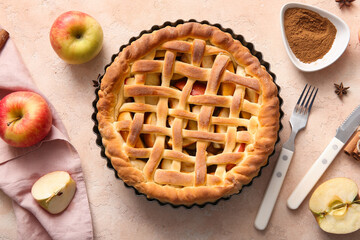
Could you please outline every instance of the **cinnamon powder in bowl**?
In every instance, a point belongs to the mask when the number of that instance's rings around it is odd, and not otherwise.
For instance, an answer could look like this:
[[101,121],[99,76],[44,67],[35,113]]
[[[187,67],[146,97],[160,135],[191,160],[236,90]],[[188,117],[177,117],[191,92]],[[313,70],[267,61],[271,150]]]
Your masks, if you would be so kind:
[[333,24],[328,19],[321,16],[317,13],[308,9],[298,8],[290,8],[285,11],[284,21],[285,33],[290,47],[292,51],[299,60],[305,63],[310,63],[322,58],[331,48],[335,38],[337,30]]
[[303,71],[308,72],[316,71],[325,68],[337,60],[345,50],[350,39],[350,31],[345,22],[333,14],[319,8],[304,4],[298,3],[287,3],[282,7],[280,20],[283,40],[285,47],[290,59],[296,67]]

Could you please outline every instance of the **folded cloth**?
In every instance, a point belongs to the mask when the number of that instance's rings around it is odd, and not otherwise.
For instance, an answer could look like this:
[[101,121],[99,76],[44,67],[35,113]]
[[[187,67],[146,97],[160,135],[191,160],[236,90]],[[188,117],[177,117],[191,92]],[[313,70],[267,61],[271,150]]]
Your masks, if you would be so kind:
[[[33,146],[25,148],[16,148],[8,145],[0,139],[0,189],[13,200],[13,205],[17,223],[18,239],[34,239],[38,240],[47,239],[75,239],[79,240],[84,239],[93,239],[93,231],[92,222],[87,194],[79,156],[77,152],[68,139],[67,133],[53,106],[48,102],[53,114],[53,125],[47,137],[39,143]],[[31,187],[39,178],[47,173],[58,170],[67,171],[76,182],[77,189],[74,197],[67,209],[62,213],[55,215],[50,214],[40,207],[31,195]],[[44,97],[36,87],[16,48],[10,37],[3,48],[0,52],[0,98],[14,91],[27,90],[36,92]]]

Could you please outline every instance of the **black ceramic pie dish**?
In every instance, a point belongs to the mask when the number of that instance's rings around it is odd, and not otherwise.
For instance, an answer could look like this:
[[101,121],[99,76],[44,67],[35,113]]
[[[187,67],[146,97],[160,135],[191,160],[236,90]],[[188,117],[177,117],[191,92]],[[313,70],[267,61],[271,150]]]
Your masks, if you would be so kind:
[[[202,21],[200,22],[192,19],[188,21],[178,20],[175,22],[165,22],[162,26],[155,25],[149,30],[143,31],[136,37],[132,37],[127,44],[121,46],[118,53],[114,54],[111,58],[111,62],[105,66],[103,74],[98,76],[95,86],[96,87],[95,92],[96,97],[92,104],[94,109],[94,113],[92,115],[92,119],[94,122],[93,132],[97,135],[96,143],[101,149],[101,156],[107,160],[107,166],[113,170],[115,174],[115,177],[121,180],[118,176],[116,171],[113,167],[109,158],[105,154],[105,148],[102,143],[102,139],[98,127],[98,122],[96,118],[97,112],[96,105],[99,99],[98,92],[100,88],[100,84],[103,77],[105,73],[107,67],[110,66],[117,56],[125,47],[129,45],[134,41],[140,38],[144,34],[150,33],[156,30],[169,26],[176,26],[188,22],[196,22],[209,25],[214,26],[232,35],[233,38],[239,40],[244,46],[248,48],[253,55],[258,58],[260,62],[266,69],[272,77],[276,85],[278,90],[278,96],[280,104],[280,119],[279,117],[280,126],[275,147],[276,146],[280,140],[279,133],[283,127],[281,120],[284,114],[281,108],[283,101],[279,94],[280,88],[275,82],[276,78],[275,74],[270,71],[270,64],[262,59],[262,53],[255,50],[253,44],[245,41],[243,36],[235,34],[232,30],[228,28],[224,28],[219,24],[211,24],[207,21]],[[202,205],[194,204],[190,206],[182,205],[176,205],[169,203],[163,203],[156,199],[151,199],[147,198],[145,194],[141,193],[135,188],[124,183],[125,186],[134,190],[137,195],[143,195],[147,200],[152,201],[157,201],[161,205],[170,205],[175,208],[181,207],[181,206],[189,209],[195,206],[202,208],[208,204],[216,205],[220,200],[226,200],[230,199],[233,195],[237,195],[241,193],[241,189],[238,193],[225,197],[221,198],[214,202],[209,202]],[[266,162],[268,163],[261,168],[258,175],[254,179],[260,176],[263,168],[267,166],[269,161]],[[268,158],[269,158],[275,153],[275,148],[274,150]],[[244,186],[251,186],[253,179],[250,183]]]

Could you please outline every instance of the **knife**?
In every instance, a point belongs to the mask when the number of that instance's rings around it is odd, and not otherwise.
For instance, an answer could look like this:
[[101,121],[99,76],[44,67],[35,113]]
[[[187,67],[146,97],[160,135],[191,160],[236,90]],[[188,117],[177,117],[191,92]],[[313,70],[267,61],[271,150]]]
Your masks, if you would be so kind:
[[331,163],[335,158],[345,144],[352,135],[360,123],[360,104],[348,117],[337,130],[336,136],[332,139],[330,143],[325,149],[306,174],[289,197],[287,202],[287,206],[291,209],[297,209],[320,178],[325,171]]

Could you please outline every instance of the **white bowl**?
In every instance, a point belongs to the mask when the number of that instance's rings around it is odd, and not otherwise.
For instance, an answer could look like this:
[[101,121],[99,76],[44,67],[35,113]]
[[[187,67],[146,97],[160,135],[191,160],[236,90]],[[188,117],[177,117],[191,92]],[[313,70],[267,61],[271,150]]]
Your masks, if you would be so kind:
[[[319,70],[324,68],[328,66],[334,62],[342,55],[346,48],[349,42],[350,38],[350,32],[349,28],[345,22],[338,17],[326,11],[319,8],[304,4],[296,3],[288,3],[283,6],[281,10],[280,17],[280,21],[283,41],[287,52],[291,60],[296,67],[301,70],[305,72],[311,72]],[[291,49],[289,45],[285,34],[284,23],[284,17],[285,11],[289,8],[301,8],[310,10],[316,12],[322,16],[328,19],[333,23],[337,30],[336,36],[332,46],[328,53],[321,58],[314,62],[310,63],[304,63],[299,60],[294,54]]]

